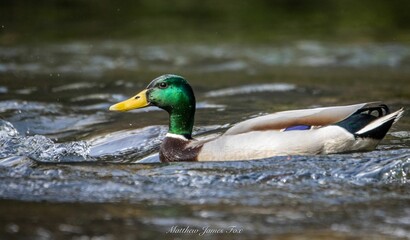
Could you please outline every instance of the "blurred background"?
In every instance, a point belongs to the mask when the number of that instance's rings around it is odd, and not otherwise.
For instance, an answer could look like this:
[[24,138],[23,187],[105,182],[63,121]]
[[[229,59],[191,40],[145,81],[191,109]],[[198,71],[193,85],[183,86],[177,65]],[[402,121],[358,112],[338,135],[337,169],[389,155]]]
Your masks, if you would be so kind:
[[131,239],[200,238],[193,235],[165,235],[172,226],[188,226],[199,229],[207,226],[224,229],[234,225],[244,229],[240,235],[205,235],[205,239],[223,238],[246,239],[409,239],[410,153],[410,119],[408,110],[377,148],[372,152],[322,156],[279,157],[247,162],[151,164],[134,164],[143,161],[158,161],[158,147],[167,131],[168,117],[164,112],[151,108],[124,113],[108,112],[110,105],[134,95],[160,74],[173,73],[185,76],[195,90],[197,105],[194,135],[220,134],[228,127],[243,120],[277,111],[376,101],[382,100],[394,110],[401,108],[410,109],[410,0],[214,0],[202,1],[180,0],[40,0],[32,1],[0,0],[0,239]]
[[39,43],[59,41],[88,40],[125,40],[135,40],[148,43],[205,42],[267,43],[303,39],[327,40],[341,42],[349,41],[370,42],[374,41],[393,42],[410,41],[409,13],[410,3],[405,0],[386,1],[382,0],[345,1],[341,0],[295,0],[219,1],[215,0],[205,1],[174,0],[170,1],[150,0],[124,1],[97,0],[23,1],[3,0],[0,4],[1,13],[0,17],[1,27],[0,43],[8,45],[19,43]]

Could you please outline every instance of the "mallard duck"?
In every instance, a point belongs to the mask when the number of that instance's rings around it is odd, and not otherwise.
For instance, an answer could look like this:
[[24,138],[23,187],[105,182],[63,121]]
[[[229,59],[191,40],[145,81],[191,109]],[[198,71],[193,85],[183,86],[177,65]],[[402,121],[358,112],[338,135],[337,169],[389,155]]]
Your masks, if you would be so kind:
[[169,113],[169,129],[160,147],[159,154],[161,162],[190,161],[212,161],[251,160],[283,155],[301,155],[328,154],[372,150],[382,140],[390,128],[403,114],[403,109],[391,113],[386,105],[379,103],[366,103],[344,106],[339,106],[297,110],[279,112],[250,119],[236,124],[220,136],[204,140],[195,140],[192,135],[196,105],[195,97],[192,88],[183,77],[169,74],[161,76],[155,79],[142,91],[129,99],[111,106],[108,110],[115,111],[126,111],[155,105]]

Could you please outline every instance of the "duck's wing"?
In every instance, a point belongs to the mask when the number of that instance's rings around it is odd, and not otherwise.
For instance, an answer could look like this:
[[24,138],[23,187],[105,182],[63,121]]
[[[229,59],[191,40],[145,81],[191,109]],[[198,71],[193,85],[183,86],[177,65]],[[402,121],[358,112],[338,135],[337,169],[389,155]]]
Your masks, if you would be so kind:
[[319,126],[324,126],[341,121],[345,119],[357,111],[371,105],[377,104],[377,102],[373,102],[371,103],[364,103],[352,105],[328,107],[309,109],[296,110],[279,112],[247,120],[239,123],[228,129],[224,135],[232,135],[255,131],[279,130],[298,125]]

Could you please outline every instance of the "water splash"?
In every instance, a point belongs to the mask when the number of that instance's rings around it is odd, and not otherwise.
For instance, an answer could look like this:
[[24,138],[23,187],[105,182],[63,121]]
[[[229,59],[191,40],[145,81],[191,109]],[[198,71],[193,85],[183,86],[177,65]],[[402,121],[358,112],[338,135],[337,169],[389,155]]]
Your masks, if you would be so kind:
[[151,126],[140,129],[119,131],[110,133],[87,140],[90,145],[90,156],[103,160],[114,162],[134,162],[157,150],[161,142],[167,131],[166,126]]
[[21,136],[15,127],[9,122],[0,119],[0,147],[1,145],[0,157],[5,164],[16,157],[28,157],[39,162],[51,163],[88,162],[100,161],[113,162],[135,162],[157,150],[160,143],[167,131],[166,126],[152,126],[140,129],[125,131],[114,132],[107,134],[94,137],[86,141],[76,141],[61,143],[55,143],[49,138],[43,135],[25,136]]
[[[81,106],[68,108],[56,103],[47,103],[31,101],[11,100],[6,101],[0,101],[0,112],[8,121],[13,122],[13,125],[20,133],[30,135],[46,135],[50,137],[59,138],[68,137],[74,133],[79,134],[81,131],[86,132],[93,128],[94,125],[99,123],[106,122],[107,117],[104,113],[98,112],[86,112],[90,106]],[[108,105],[105,102],[104,109],[107,109]]]
[[0,138],[1,140],[13,137],[17,137],[19,134],[18,132],[11,123],[0,119]]
[[54,143],[51,139],[41,135],[27,136],[21,136],[11,123],[0,119],[0,145],[2,150],[0,153],[0,159],[1,159],[19,156],[26,156],[41,162],[68,162],[89,161],[89,146],[85,141],[81,141],[66,143]]
[[406,151],[404,153],[400,153],[403,151],[398,151],[400,155],[386,159],[374,159],[365,164],[361,166],[361,170],[355,174],[355,177],[362,180],[378,181],[391,182],[397,182],[406,183],[410,181],[410,152]]

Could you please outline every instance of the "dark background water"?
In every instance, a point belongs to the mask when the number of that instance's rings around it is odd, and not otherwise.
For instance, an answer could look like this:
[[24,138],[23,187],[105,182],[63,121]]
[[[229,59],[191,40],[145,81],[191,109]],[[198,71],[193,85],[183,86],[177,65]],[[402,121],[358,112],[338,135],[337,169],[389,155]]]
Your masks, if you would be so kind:
[[[140,164],[158,161],[157,148],[167,130],[167,114],[153,108],[125,113],[107,112],[109,105],[131,96],[146,86],[150,80],[164,73],[175,73],[185,76],[194,88],[198,104],[195,133],[199,137],[222,132],[231,125],[242,120],[276,111],[382,100],[394,109],[410,107],[410,1],[317,1],[282,0],[278,1],[78,1],[21,1],[1,0],[0,8],[0,239],[7,239],[248,239],[408,239],[410,235],[410,118],[407,111],[375,151],[325,156],[278,157],[253,161],[209,163]],[[232,226],[242,229],[241,233],[207,234],[165,234],[174,226],[201,230],[205,227],[227,230]]]
[[244,42],[256,42],[285,41],[297,39],[322,39],[340,41],[352,40],[359,41],[410,41],[409,13],[410,3],[405,0],[388,1],[378,0],[347,1],[337,0],[328,1],[322,0],[293,0],[223,1],[212,0],[203,2],[185,0],[173,1],[146,0],[128,1],[112,1],[108,0],[90,1],[79,0],[67,1],[23,1],[3,0],[0,4],[0,17],[1,27],[0,43],[13,44],[17,42],[40,43],[47,41],[62,41],[92,39],[132,39],[151,43],[156,42],[162,44],[166,42],[204,41],[221,42],[229,41]]

